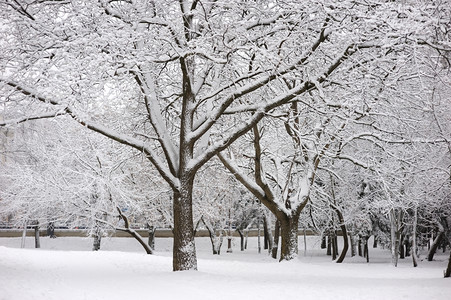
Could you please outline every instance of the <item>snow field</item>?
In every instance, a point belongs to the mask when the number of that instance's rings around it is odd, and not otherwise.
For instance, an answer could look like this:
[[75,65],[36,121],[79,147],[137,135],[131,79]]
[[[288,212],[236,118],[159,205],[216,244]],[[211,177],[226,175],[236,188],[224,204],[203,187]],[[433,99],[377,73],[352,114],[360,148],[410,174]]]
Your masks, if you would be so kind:
[[[235,239],[233,253],[226,253],[226,244],[222,247],[220,256],[212,256],[209,238],[196,238],[199,271],[172,272],[172,239],[156,239],[157,255],[146,255],[135,240],[127,238],[103,238],[101,251],[91,252],[92,239],[67,237],[54,239],[42,238],[41,249],[20,249],[20,238],[0,238],[0,300],[45,300],[144,299],[283,299],[288,296],[294,299],[385,299],[448,299],[451,295],[451,281],[441,277],[447,262],[446,254],[439,253],[434,262],[421,261],[419,268],[413,268],[410,257],[401,261],[398,268],[391,267],[389,250],[370,249],[370,264],[365,263],[362,258],[347,258],[343,264],[335,264],[319,249],[317,237],[309,237],[307,255],[303,253],[303,240],[300,236],[299,257],[295,261],[279,263],[269,257],[265,251],[258,255],[256,238],[249,238],[249,248],[243,252],[239,251],[239,240]],[[27,238],[26,247],[33,247],[33,238]]]

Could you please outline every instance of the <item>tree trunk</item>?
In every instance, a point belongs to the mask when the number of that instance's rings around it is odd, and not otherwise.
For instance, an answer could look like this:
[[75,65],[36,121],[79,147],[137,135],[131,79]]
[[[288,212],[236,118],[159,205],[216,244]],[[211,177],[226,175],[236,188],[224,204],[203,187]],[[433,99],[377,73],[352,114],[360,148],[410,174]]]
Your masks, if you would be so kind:
[[269,254],[273,253],[272,252],[273,244],[273,239],[272,232],[270,224],[271,224],[270,219],[267,215],[268,214],[264,213],[263,218],[264,231],[265,241],[265,248],[263,249],[267,249]]
[[332,254],[332,242],[331,237],[329,234],[327,237],[327,248],[326,255],[331,256]]
[[280,228],[280,222],[277,220],[275,224],[275,229],[274,240],[272,250],[272,258],[277,259],[278,246],[279,242]]
[[207,224],[204,220],[204,223],[209,233],[209,235],[212,247],[212,254],[215,255],[220,255],[220,250],[223,242],[223,238],[222,231],[220,232],[220,236],[218,237],[216,236],[216,232],[211,224]]
[[245,231],[245,238],[244,249],[247,249],[248,241],[249,230],[247,228]]
[[263,249],[266,250],[268,250],[269,246],[269,239],[268,226],[267,221],[265,217],[263,217],[263,234],[264,240],[263,245],[264,245]]
[[[228,240],[228,244],[227,253],[231,253],[233,252],[232,247],[232,239],[230,236],[226,239]],[[222,245],[222,242],[221,243]]]
[[258,253],[261,253],[261,239],[260,224],[260,219],[259,217],[257,223],[258,241]]
[[[156,227],[154,226],[148,226],[148,242],[147,244],[151,250],[152,251],[156,250],[155,249],[155,237]],[[151,254],[153,253],[148,253]]]
[[358,241],[358,255],[361,257],[363,257],[362,244],[362,238],[359,234]]
[[339,257],[336,262],[338,263],[342,263],[344,260],[346,256],[347,252],[349,248],[349,244],[348,235],[346,228],[346,227],[343,223],[341,226],[343,239],[344,243],[342,251]]
[[27,222],[25,221],[24,223],[22,235],[21,244],[21,248],[25,248],[26,235],[27,231]]
[[56,236],[54,230],[54,224],[53,222],[49,222],[47,228],[47,236],[49,236],[51,238],[56,238]]
[[407,237],[406,235],[404,239],[405,251],[405,257],[409,257],[411,255],[410,251],[411,247],[410,237],[408,234]]
[[417,252],[417,240],[416,242],[417,237],[416,233],[417,229],[418,216],[418,212],[417,207],[415,207],[414,214],[414,219],[412,233],[412,238],[411,249],[413,266],[416,267],[417,267],[418,263]]
[[101,235],[100,231],[96,229],[95,233],[94,234],[93,247],[93,251],[97,251],[100,250],[101,244]]
[[[135,238],[145,250],[147,254],[153,254],[154,252],[154,248],[151,248],[151,247],[148,242],[147,245],[139,233],[134,230],[134,229],[129,228],[123,231],[127,232]],[[150,235],[150,232],[149,233]]]
[[34,229],[35,243],[35,248],[40,248],[40,243],[39,226],[39,221],[36,221],[34,225]]
[[437,236],[434,240],[429,250],[428,255],[428,261],[432,261],[434,256],[436,252],[436,251],[441,243],[441,242],[444,237],[444,232],[442,231],[440,231]]
[[444,277],[447,278],[451,277],[451,252],[450,250],[450,255],[448,263],[447,268],[444,273]]
[[401,235],[401,237],[399,241],[399,257],[400,259],[404,259],[405,257],[405,249],[404,240],[405,236],[403,235]]
[[344,243],[342,251],[340,255],[340,256],[336,262],[338,263],[342,263],[343,262],[345,258],[349,247],[348,234],[347,229],[345,224],[343,215],[339,208],[338,207],[334,205],[333,208],[337,214],[340,226],[342,233]]
[[337,239],[336,232],[337,231],[333,230],[331,241],[333,242],[331,243],[332,249],[332,260],[336,260],[338,254]]
[[351,250],[351,257],[357,256],[356,255],[356,243],[353,233],[350,233],[349,235]]
[[366,238],[365,236],[364,245],[364,257],[366,258],[366,262],[369,263],[369,249],[368,244],[369,236],[367,236]]
[[238,234],[239,232],[240,238],[240,250],[243,251],[244,251],[245,247],[244,246],[244,235],[242,231],[243,230],[237,229]]
[[144,241],[140,234],[135,230],[130,227],[130,223],[127,216],[123,214],[120,208],[116,207],[120,217],[124,220],[125,228],[117,228],[117,230],[123,231],[128,233],[138,241],[145,250],[147,254],[153,254],[154,250],[151,245],[154,243],[154,239],[155,230],[156,228],[148,225],[149,231],[149,239],[147,245]]
[[401,237],[401,231],[402,227],[401,225],[403,217],[403,211],[401,210],[392,209],[389,214],[390,222],[391,244],[392,265],[393,264],[396,268],[398,263]]
[[281,252],[280,261],[285,260],[289,261],[293,259],[297,256],[298,252],[298,227],[299,213],[291,216],[287,216],[282,220],[278,220],[280,221],[282,242],[281,243]]
[[197,261],[194,236],[193,212],[192,199],[192,194],[194,175],[189,178],[180,177],[180,191],[175,191],[174,194],[173,206],[174,228],[173,260],[173,271],[197,270]]
[[337,231],[334,231],[334,244],[332,245],[334,245],[335,259],[338,255],[338,236]]
[[327,241],[326,236],[323,232],[321,239],[321,249],[326,249],[327,247]]
[[374,235],[373,246],[371,247],[376,248],[377,248],[377,243],[378,245],[377,240],[378,236],[376,235]]

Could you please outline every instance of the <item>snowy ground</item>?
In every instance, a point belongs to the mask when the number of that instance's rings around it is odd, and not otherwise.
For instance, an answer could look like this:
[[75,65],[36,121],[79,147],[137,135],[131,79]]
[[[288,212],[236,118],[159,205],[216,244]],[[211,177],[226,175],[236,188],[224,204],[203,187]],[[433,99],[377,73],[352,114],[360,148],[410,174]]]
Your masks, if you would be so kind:
[[308,250],[305,256],[303,240],[300,236],[300,258],[288,263],[278,263],[267,256],[266,251],[258,255],[256,238],[249,238],[249,248],[244,252],[239,251],[239,239],[234,240],[233,253],[226,253],[225,240],[220,257],[209,254],[211,248],[208,238],[197,238],[196,243],[198,251],[198,272],[172,272],[171,239],[157,239],[156,246],[158,253],[154,255],[146,255],[135,240],[128,238],[106,238],[102,240],[102,251],[91,252],[92,239],[71,237],[53,239],[41,238],[41,249],[31,249],[34,244],[32,238],[27,238],[26,249],[20,249],[20,238],[0,238],[0,300],[81,300],[106,299],[110,300],[159,299],[226,299],[230,300],[273,299],[326,299],[397,299],[451,299],[451,279],[443,279],[443,272],[447,263],[447,254],[440,253],[434,262],[421,261],[419,268],[413,268],[410,259],[401,260],[398,268],[391,267],[388,250],[370,249],[370,264],[365,263],[361,258],[347,258],[343,264],[333,264],[319,247],[317,237],[308,237]]

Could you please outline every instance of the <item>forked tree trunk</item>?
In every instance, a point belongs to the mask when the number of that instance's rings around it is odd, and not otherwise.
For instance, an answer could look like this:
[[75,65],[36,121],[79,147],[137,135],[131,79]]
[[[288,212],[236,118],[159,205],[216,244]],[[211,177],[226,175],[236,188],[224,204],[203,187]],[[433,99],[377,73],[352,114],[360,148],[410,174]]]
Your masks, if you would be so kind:
[[212,226],[206,224],[207,229],[209,233],[211,243],[212,247],[212,254],[215,255],[220,255],[220,251],[223,241],[223,236],[222,231],[220,232],[219,237],[215,235],[217,234]]
[[281,220],[280,219],[281,235],[282,239],[281,244],[281,252],[280,261],[285,260],[289,261],[293,259],[297,256],[298,252],[298,228],[299,214],[296,214],[289,217],[287,216]]
[[[137,240],[140,244],[145,250],[147,254],[153,254],[154,250],[155,249],[151,248],[151,243],[153,243],[153,237],[150,235],[154,236],[155,231],[155,227],[150,227],[149,225],[149,239],[147,245],[139,233],[135,230],[130,227],[130,223],[127,216],[123,214],[120,208],[116,207],[117,210],[125,225],[125,228],[117,228],[117,230],[123,231],[128,233]],[[153,233],[150,232],[152,231]]]
[[194,236],[193,212],[192,199],[192,194],[194,175],[189,178],[180,177],[180,186],[179,191],[174,191],[173,207],[174,225],[173,261],[173,271],[197,270],[197,261]]

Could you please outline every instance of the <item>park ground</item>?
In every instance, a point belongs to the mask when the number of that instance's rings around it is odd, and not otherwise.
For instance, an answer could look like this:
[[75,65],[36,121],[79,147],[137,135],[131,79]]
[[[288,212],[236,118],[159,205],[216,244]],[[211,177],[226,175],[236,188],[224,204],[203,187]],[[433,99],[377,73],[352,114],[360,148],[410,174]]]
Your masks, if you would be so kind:
[[359,257],[348,257],[343,264],[336,264],[320,249],[318,237],[307,237],[307,252],[304,246],[303,237],[299,238],[299,256],[295,261],[279,263],[269,257],[265,251],[259,254],[257,250],[257,238],[249,238],[249,248],[242,253],[239,249],[239,239],[234,240],[233,253],[226,253],[226,240],[219,256],[211,254],[209,238],[196,238],[199,271],[172,272],[172,238],[161,238],[156,240],[156,255],[146,255],[138,243],[132,238],[103,238],[101,251],[96,252],[90,251],[93,239],[76,237],[41,238],[41,249],[32,249],[34,242],[32,238],[26,238],[26,249],[20,249],[21,238],[0,238],[0,300],[51,300],[180,299],[212,299],[216,300],[287,299],[317,300],[328,299],[340,300],[365,299],[410,299],[449,299],[451,295],[451,278],[443,279],[443,271],[447,265],[448,253],[438,253],[433,262],[424,261],[426,248],[421,253],[419,267],[413,269],[411,258],[401,260],[397,268],[391,266],[389,249],[370,249],[370,264]]

